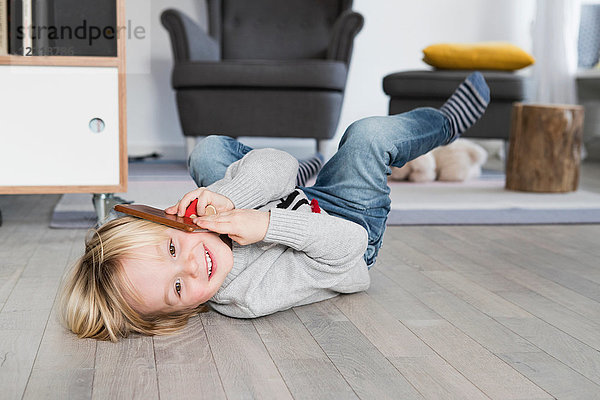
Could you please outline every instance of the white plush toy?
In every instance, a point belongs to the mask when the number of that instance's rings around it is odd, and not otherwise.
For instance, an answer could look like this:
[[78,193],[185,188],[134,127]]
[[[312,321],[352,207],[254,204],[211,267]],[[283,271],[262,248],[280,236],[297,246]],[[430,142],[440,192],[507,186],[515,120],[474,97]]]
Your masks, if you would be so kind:
[[436,180],[436,163],[432,152],[429,152],[407,163],[403,166],[399,168],[397,167],[392,167],[391,179],[400,181],[403,180],[409,180],[415,182],[428,182]]
[[391,180],[409,180],[415,182],[427,182],[434,181],[436,178],[441,181],[463,181],[480,176],[482,165],[487,161],[487,153],[485,149],[479,145],[465,139],[458,139],[448,145],[436,148],[436,149],[409,162],[401,168],[392,167]]

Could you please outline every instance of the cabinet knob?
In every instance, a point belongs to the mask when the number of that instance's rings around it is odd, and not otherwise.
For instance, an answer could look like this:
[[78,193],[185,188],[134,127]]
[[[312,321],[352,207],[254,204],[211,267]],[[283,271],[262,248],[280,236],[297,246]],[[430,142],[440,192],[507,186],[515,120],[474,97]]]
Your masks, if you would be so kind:
[[105,127],[105,125],[104,121],[100,118],[94,118],[90,120],[89,125],[89,129],[94,133],[99,133],[103,131]]

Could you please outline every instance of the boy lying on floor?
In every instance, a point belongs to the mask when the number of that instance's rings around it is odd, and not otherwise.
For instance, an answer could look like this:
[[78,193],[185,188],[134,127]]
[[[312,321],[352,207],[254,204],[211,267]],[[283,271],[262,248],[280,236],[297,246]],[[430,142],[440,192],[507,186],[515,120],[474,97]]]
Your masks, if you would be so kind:
[[[71,271],[62,290],[62,314],[67,326],[79,336],[115,341],[131,332],[153,335],[175,332],[207,304],[220,313],[233,317],[252,318],[333,297],[340,293],[351,293],[367,289],[370,282],[368,271],[375,262],[382,240],[390,207],[388,180],[391,166],[401,166],[436,147],[452,142],[482,116],[489,101],[489,89],[480,73],[472,73],[440,109],[422,108],[398,115],[366,118],[353,123],[344,134],[336,154],[325,164],[312,187],[296,187],[298,161],[286,153],[272,149],[254,150],[230,138],[212,135],[199,143],[190,158],[190,171],[199,188],[187,194],[165,212],[182,216],[194,199],[198,198],[195,224],[213,232],[187,233],[132,217],[118,218],[91,232],[86,242],[85,252]],[[208,204],[217,209],[217,215],[203,215]]]

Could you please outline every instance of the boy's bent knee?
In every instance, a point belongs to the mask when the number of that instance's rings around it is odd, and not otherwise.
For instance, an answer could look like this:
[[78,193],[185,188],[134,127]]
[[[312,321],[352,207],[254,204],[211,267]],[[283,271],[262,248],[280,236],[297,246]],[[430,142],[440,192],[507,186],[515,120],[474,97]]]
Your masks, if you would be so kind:
[[228,148],[228,142],[234,139],[225,136],[212,135],[201,139],[194,148],[188,159],[188,164],[191,176],[199,186],[206,186],[209,184],[204,180],[214,180],[212,176],[215,172],[213,170],[217,161],[223,159],[223,154]]
[[367,148],[372,145],[373,142],[385,141],[388,135],[391,133],[388,124],[386,124],[386,117],[380,117],[376,116],[361,119],[351,124],[347,129],[342,139],[341,144],[348,143],[363,148]]
[[231,138],[223,136],[215,135],[211,135],[202,139],[197,143],[189,157],[190,162],[203,160],[212,157],[214,157],[222,152],[227,146],[226,144]]

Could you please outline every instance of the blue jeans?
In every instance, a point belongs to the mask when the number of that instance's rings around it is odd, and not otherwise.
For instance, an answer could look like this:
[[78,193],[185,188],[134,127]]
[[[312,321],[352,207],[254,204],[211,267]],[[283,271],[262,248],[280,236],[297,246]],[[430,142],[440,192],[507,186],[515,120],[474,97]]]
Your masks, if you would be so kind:
[[[369,117],[355,122],[348,127],[343,136],[336,153],[321,169],[313,186],[301,188],[309,199],[317,199],[321,208],[330,214],[358,223],[368,231],[368,247],[363,257],[369,267],[373,265],[381,245],[391,202],[389,195],[390,190],[387,184],[387,177],[391,172],[390,166],[399,167],[441,145],[447,144],[451,138],[449,119],[436,109],[430,108],[421,108],[405,113],[391,116]],[[232,138],[221,136],[210,136],[200,141],[189,158],[190,173],[198,186],[207,186],[224,177],[227,167],[253,149]]]

